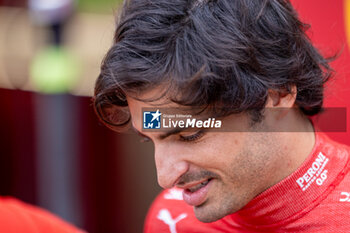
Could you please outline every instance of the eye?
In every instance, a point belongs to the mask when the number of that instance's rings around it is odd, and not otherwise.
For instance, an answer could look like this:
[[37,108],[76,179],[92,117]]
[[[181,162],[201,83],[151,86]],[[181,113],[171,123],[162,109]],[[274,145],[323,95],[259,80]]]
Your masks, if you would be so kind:
[[205,133],[203,132],[205,131],[201,130],[194,133],[195,134],[185,135],[179,135],[181,141],[189,142],[198,140],[203,137]]

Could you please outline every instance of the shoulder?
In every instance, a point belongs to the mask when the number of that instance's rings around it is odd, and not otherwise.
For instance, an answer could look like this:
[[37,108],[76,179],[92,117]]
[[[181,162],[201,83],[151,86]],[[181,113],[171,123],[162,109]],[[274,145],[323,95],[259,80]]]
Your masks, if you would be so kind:
[[53,233],[83,233],[83,231],[79,230],[73,226],[65,222],[59,218],[45,210],[23,202],[17,199],[10,197],[0,197],[0,232],[27,232],[44,233],[48,232]]
[[165,190],[159,194],[152,204],[150,208],[145,221],[144,232],[147,233],[156,233],[161,232],[168,233],[184,233],[199,232],[204,233],[225,232],[225,230],[230,229],[223,219],[212,223],[203,223],[196,219],[192,206],[187,205],[182,199],[182,190],[175,188],[171,189]]

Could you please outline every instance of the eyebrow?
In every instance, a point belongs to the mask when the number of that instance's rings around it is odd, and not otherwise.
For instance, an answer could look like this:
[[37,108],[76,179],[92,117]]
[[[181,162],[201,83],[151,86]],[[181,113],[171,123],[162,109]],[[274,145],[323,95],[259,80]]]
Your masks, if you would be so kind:
[[[157,137],[162,140],[163,140],[168,137],[172,135],[178,134],[179,133],[187,129],[184,128],[176,128],[169,130],[170,131],[164,133]],[[132,125],[132,128],[139,136],[149,138],[149,137],[145,135],[138,130]]]

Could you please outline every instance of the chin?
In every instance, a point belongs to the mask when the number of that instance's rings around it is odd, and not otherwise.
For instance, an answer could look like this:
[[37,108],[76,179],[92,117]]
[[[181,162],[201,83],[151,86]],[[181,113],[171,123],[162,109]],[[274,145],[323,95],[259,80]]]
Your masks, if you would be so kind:
[[195,214],[196,218],[201,222],[205,223],[209,223],[214,222],[222,218],[223,217],[220,217],[209,215]]
[[226,209],[218,209],[214,207],[215,208],[210,208],[210,206],[206,206],[204,203],[204,205],[196,207],[194,207],[194,211],[196,218],[200,221],[204,223],[208,223],[216,221],[226,216],[235,212],[236,211],[230,211]]
[[226,199],[227,200],[219,203],[213,203],[212,200],[207,200],[206,202],[199,206],[194,207],[194,211],[196,218],[200,221],[204,223],[208,223],[216,221],[221,219],[228,215],[232,214],[240,210],[245,204],[245,203],[236,202],[232,201],[231,202]]

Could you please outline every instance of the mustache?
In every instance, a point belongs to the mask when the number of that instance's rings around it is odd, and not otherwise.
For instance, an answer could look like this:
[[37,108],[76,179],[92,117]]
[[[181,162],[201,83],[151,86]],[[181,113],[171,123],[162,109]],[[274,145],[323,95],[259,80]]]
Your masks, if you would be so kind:
[[189,172],[182,175],[179,179],[177,183],[179,185],[183,185],[187,183],[194,182],[200,180],[202,180],[212,178],[216,178],[220,177],[216,174],[212,172],[205,170],[200,170],[202,171],[194,172]]

